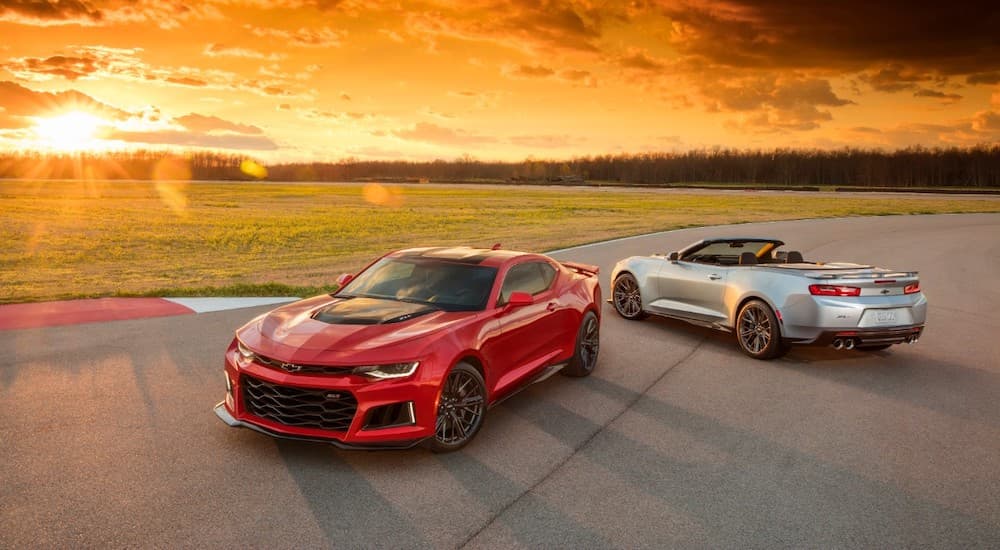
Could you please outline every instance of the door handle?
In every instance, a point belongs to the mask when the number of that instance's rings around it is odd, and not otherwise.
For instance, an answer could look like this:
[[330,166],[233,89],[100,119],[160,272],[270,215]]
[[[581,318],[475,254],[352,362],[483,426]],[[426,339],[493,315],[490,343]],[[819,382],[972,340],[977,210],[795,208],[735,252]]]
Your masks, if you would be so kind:
[[707,277],[711,280],[717,280],[721,279],[721,276],[717,274],[711,274]]
[[552,302],[551,302],[547,304],[546,309],[547,311],[551,312],[555,310],[557,306],[556,307],[556,303]]

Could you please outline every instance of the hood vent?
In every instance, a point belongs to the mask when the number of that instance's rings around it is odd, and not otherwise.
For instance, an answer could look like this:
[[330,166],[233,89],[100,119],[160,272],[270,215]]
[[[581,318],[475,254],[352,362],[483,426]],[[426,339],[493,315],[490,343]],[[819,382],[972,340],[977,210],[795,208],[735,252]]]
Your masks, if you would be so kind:
[[400,323],[436,311],[435,307],[425,304],[417,304],[392,300],[356,297],[357,298],[338,298],[333,302],[322,307],[312,314],[313,319],[330,324],[353,325],[371,325]]

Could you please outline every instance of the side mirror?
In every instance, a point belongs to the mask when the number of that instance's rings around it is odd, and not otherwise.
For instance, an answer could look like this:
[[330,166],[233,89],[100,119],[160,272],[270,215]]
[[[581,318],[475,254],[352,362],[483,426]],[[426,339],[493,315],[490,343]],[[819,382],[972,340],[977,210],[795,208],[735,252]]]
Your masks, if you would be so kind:
[[344,273],[339,276],[336,280],[337,285],[338,283],[338,288],[342,288],[351,281],[353,280],[354,276],[348,273]]
[[679,253],[677,252],[671,252],[668,257],[669,261],[678,261],[679,259]]
[[512,292],[508,300],[507,305],[511,307],[519,307],[532,304],[534,300],[531,294],[521,291]]

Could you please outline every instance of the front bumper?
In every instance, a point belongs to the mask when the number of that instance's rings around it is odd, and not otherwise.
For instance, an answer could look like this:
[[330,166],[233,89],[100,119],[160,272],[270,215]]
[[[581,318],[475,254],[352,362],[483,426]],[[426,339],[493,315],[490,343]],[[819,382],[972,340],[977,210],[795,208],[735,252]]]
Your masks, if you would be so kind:
[[[427,369],[408,378],[375,381],[359,375],[337,375],[293,373],[254,362],[237,364],[237,353],[232,345],[225,355],[226,397],[214,410],[217,416],[229,426],[248,428],[263,434],[279,438],[327,443],[343,449],[401,449],[410,448],[433,436],[435,431],[437,393],[440,386]],[[379,413],[395,406],[405,411],[406,422],[387,421]],[[324,422],[302,421],[302,416],[327,418],[327,414],[339,414],[334,426]],[[354,411],[341,414],[343,410],[331,410],[346,401],[354,403]],[[321,412],[316,411],[316,399],[328,399],[320,404]],[[262,395],[260,389],[267,386]]]
[[273,431],[259,425],[238,420],[228,411],[224,402],[220,402],[213,409],[218,418],[231,427],[246,428],[276,438],[329,444],[341,449],[350,450],[401,450],[413,448],[427,438],[423,438],[407,441],[400,441],[380,443],[356,444],[347,443],[334,439],[297,435]]

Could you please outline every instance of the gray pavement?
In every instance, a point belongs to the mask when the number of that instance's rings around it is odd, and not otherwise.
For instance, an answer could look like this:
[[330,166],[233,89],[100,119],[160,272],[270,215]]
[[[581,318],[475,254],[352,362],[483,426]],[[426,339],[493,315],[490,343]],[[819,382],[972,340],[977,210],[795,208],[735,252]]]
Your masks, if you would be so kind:
[[928,329],[919,344],[872,353],[799,348],[777,362],[756,362],[739,353],[731,336],[665,320],[626,322],[605,306],[601,355],[595,375],[583,380],[553,377],[492,410],[478,439],[460,453],[437,456],[421,450],[398,452],[345,452],[323,445],[281,441],[224,426],[210,411],[223,395],[222,353],[236,327],[268,307],[178,317],[0,332],[0,543],[0,547],[461,547],[479,548],[708,547],[1000,547],[1000,293],[1000,215],[944,215],[785,222],[678,231],[563,251],[557,257],[601,265],[606,295],[611,265],[624,256],[674,250],[703,236],[742,234],[780,237],[810,258],[857,261],[919,271],[930,303]]

